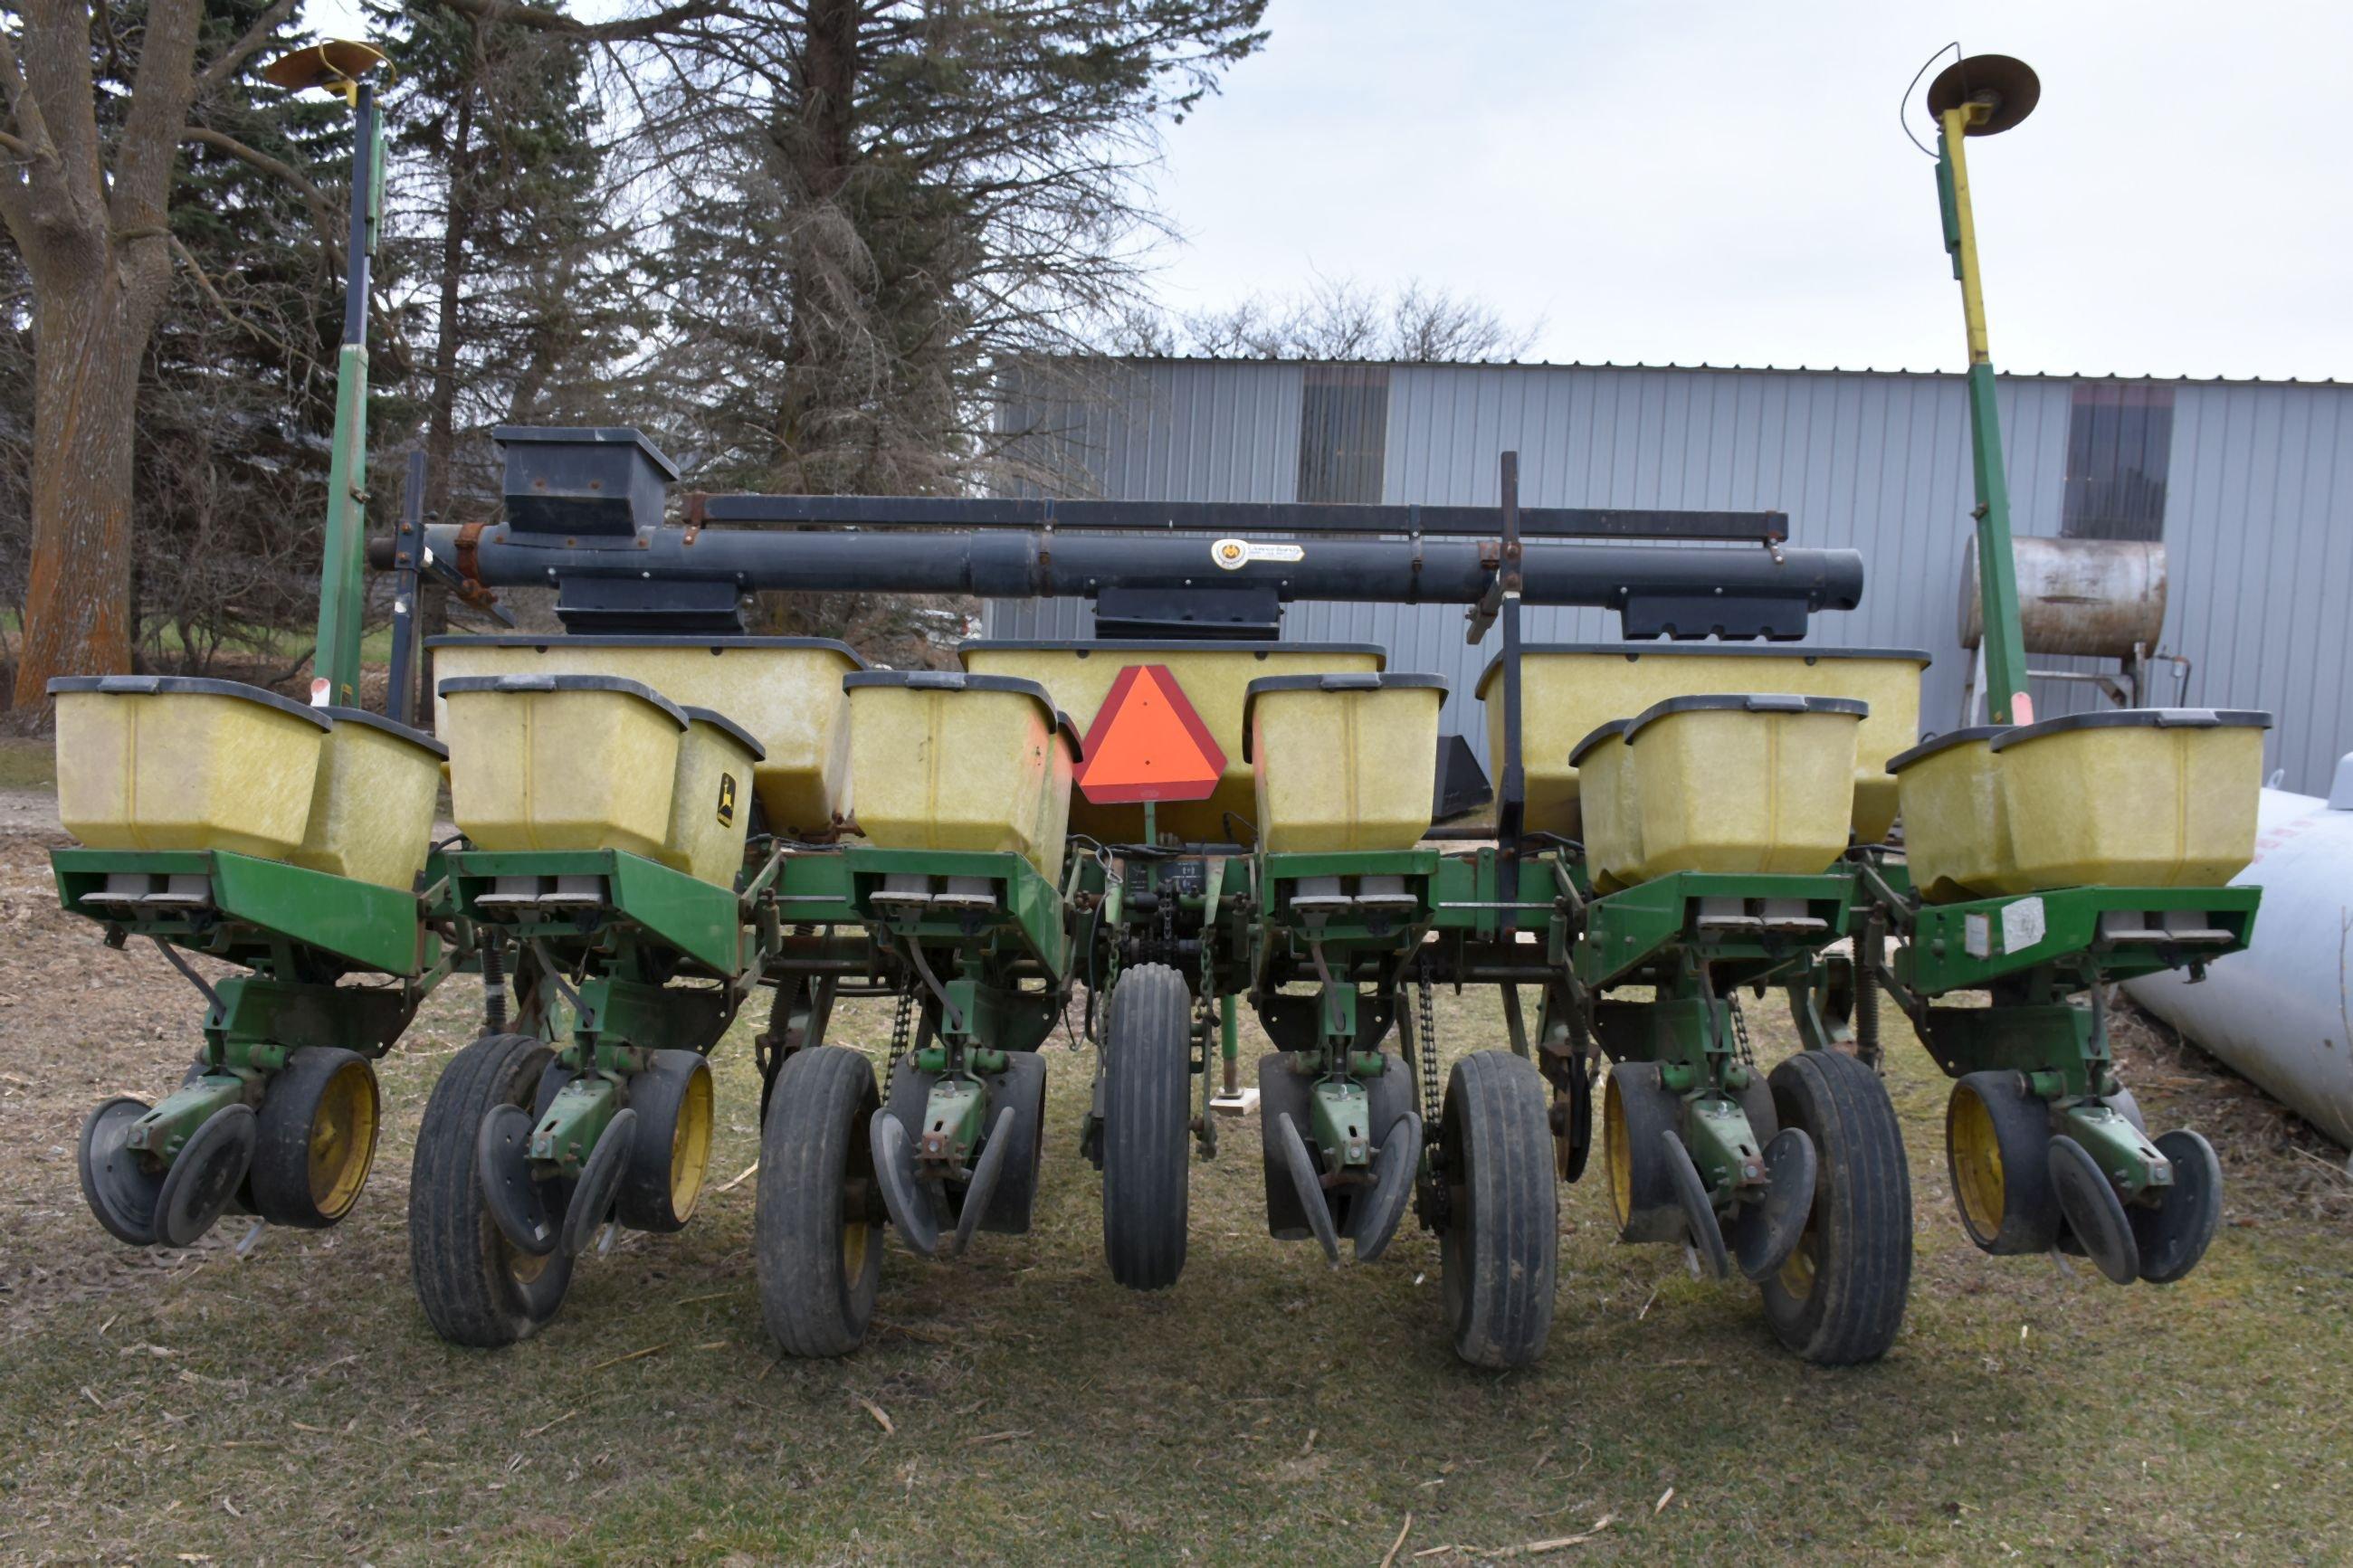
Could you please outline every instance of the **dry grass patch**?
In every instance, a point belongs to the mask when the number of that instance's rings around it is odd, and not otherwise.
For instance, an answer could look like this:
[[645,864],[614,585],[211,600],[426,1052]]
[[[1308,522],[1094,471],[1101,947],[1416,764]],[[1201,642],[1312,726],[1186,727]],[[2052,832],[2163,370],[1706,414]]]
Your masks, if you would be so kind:
[[[762,1331],[752,1282],[752,1182],[723,1193],[677,1237],[634,1237],[582,1268],[565,1311],[539,1338],[501,1353],[458,1351],[433,1339],[410,1297],[403,1215],[415,1125],[434,1076],[471,1031],[470,987],[448,988],[385,1068],[389,1129],[370,1194],[335,1232],[268,1232],[240,1258],[236,1222],[186,1253],[133,1254],[105,1238],[81,1209],[71,1154],[81,1114],[105,1092],[166,1087],[191,1048],[193,998],[153,953],[111,953],[54,908],[37,840],[0,837],[0,1558],[86,1560],[618,1561],[1379,1563],[1412,1513],[1398,1564],[1502,1560],[1505,1549],[1584,1537],[1512,1562],[1781,1562],[1872,1557],[2240,1563],[2342,1560],[2353,1487],[2353,1249],[2346,1205],[2299,1136],[2195,1054],[2137,1039],[2127,1069],[2155,1125],[2220,1125],[2231,1189],[2224,1232],[2201,1272],[2171,1289],[2113,1289],[2083,1269],[1978,1255],[1951,1215],[1939,1138],[1945,1082],[1898,1028],[1890,1084],[1909,1134],[1920,1258],[1905,1334],[1882,1365],[1831,1373],[1794,1363],[1768,1337],[1751,1289],[1696,1281],[1676,1254],[1616,1246],[1595,1181],[1564,1192],[1559,1313],[1547,1359],[1520,1374],[1471,1372],[1447,1354],[1431,1238],[1409,1229],[1381,1264],[1343,1272],[1264,1234],[1255,1125],[1229,1121],[1219,1159],[1195,1166],[1190,1262],[1176,1289],[1142,1298],[1112,1286],[1100,1259],[1100,1179],[1074,1154],[1086,1061],[1054,1046],[1039,1228],[939,1266],[892,1252],[874,1342],[841,1363],[784,1363]],[[743,1172],[756,1151],[747,1023],[720,1052],[719,1182]],[[1502,1043],[1494,995],[1442,999],[1449,1053]],[[849,1006],[842,1038],[880,1056],[889,1027],[881,1005]],[[1792,1048],[1777,1006],[1761,1006],[1759,1052]]]

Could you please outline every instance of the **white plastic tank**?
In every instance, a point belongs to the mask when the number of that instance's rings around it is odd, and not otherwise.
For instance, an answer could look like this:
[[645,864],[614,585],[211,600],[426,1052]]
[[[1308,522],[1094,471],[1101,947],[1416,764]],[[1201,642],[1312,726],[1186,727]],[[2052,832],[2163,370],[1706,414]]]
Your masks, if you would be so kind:
[[2211,964],[2206,981],[2193,985],[2180,971],[2128,981],[2124,989],[2139,1004],[2290,1107],[2340,1144],[2353,1148],[2353,753],[2341,758],[2328,799],[2268,789],[2262,792],[2256,858],[2233,882],[2263,889],[2252,947]]

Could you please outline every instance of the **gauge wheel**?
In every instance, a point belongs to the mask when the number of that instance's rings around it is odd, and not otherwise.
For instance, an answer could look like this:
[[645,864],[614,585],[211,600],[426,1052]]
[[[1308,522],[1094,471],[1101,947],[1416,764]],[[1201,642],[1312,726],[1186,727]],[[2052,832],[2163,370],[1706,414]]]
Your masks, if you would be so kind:
[[840,1356],[858,1349],[870,1329],[878,1293],[885,1216],[871,1153],[870,1125],[881,1104],[872,1066],[861,1053],[838,1047],[818,1047],[797,1052],[781,1067],[764,1125],[755,1219],[755,1265],[764,1319],[772,1335],[788,1354],[808,1357]]
[[1453,1348],[1461,1360],[1482,1367],[1508,1368],[1528,1364],[1543,1353],[1553,1315],[1557,1249],[1556,1185],[1546,1084],[1531,1063],[1507,1051],[1491,1050],[1461,1058],[1452,1069],[1444,1099],[1441,1177],[1446,1190],[1446,1222],[1440,1235],[1442,1292]]
[[1103,1238],[1106,1258],[1115,1281],[1134,1290],[1172,1288],[1183,1271],[1187,1249],[1190,1122],[1191,994],[1181,973],[1167,965],[1145,964],[1124,972],[1111,995],[1106,1032],[1103,1128]]
[[1913,1256],[1908,1170],[1898,1121],[1883,1086],[1870,1066],[1841,1053],[1806,1049],[1776,1067],[1769,1079],[1780,1128],[1804,1131],[1818,1153],[1814,1199],[1799,1240],[1781,1268],[1760,1281],[1767,1321],[1784,1344],[1816,1364],[1841,1365],[1875,1361],[1893,1345],[1905,1310]]
[[437,1333],[457,1344],[488,1348],[513,1343],[535,1332],[559,1310],[571,1279],[572,1261],[557,1249],[537,1256],[513,1246],[492,1218],[480,1177],[478,1150],[480,1123],[501,1106],[533,1109],[553,1052],[533,1035],[506,1034],[483,1037],[457,1053],[437,1081],[421,1121],[412,1169],[408,1221],[413,1282],[420,1304]]

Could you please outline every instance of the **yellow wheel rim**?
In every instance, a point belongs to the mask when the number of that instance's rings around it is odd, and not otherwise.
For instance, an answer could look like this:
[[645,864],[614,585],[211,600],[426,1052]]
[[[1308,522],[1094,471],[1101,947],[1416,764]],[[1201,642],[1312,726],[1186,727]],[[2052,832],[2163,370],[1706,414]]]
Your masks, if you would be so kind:
[[706,1064],[698,1063],[679,1105],[673,1134],[670,1179],[671,1214],[681,1223],[691,1217],[704,1185],[712,1142],[714,1115],[712,1075]]
[[869,1244],[869,1226],[863,1220],[854,1221],[845,1219],[842,1226],[840,1250],[845,1282],[854,1287],[863,1275]]
[[330,1078],[314,1111],[310,1129],[307,1161],[309,1187],[317,1211],[327,1219],[338,1219],[349,1210],[363,1189],[371,1168],[380,1123],[380,1101],[373,1070],[363,1061],[347,1061]]
[[535,1282],[551,1264],[556,1254],[533,1255],[516,1248],[500,1235],[497,1241],[510,1278],[518,1284],[526,1286]]
[[1615,1217],[1621,1229],[1629,1223],[1631,1208],[1631,1155],[1619,1080],[1614,1072],[1608,1079],[1605,1090],[1605,1138],[1609,1191]]
[[1957,1205],[1966,1227],[1980,1245],[1989,1245],[2000,1235],[2006,1209],[2005,1174],[1998,1134],[1990,1110],[1973,1089],[1956,1085],[1947,1107],[1947,1142]]
[[1778,1277],[1781,1288],[1792,1298],[1800,1300],[1809,1300],[1816,1280],[1816,1256],[1820,1242],[1819,1232],[1810,1215],[1799,1243],[1782,1267]]

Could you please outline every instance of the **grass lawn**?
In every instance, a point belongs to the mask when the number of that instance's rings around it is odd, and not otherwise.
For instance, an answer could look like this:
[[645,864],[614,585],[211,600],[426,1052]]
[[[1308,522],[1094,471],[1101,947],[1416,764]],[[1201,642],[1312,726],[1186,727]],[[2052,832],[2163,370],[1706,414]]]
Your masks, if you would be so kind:
[[29,737],[0,736],[0,789],[25,789],[55,788],[55,741],[49,736]]
[[[237,1221],[187,1253],[134,1254],[105,1239],[80,1208],[71,1148],[80,1113],[105,1092],[159,1092],[187,1049],[185,992],[152,953],[111,954],[38,900],[38,860],[16,852],[0,901],[28,937],[0,966],[0,1011],[19,1035],[0,1069],[0,1131],[13,1196],[0,1215],[0,1554],[16,1559],[668,1561],[1377,1563],[1412,1516],[1398,1563],[2094,1559],[2188,1563],[2343,1561],[2353,1548],[2353,1238],[2331,1174],[2256,1138],[2206,1267],[2179,1287],[2114,1289],[2083,1268],[1978,1255],[1950,1215],[1939,1138],[1944,1082],[1908,1037],[1893,1041],[1891,1086],[1910,1133],[1919,1260],[1905,1333],[1883,1364],[1830,1373],[1796,1363],[1766,1332],[1752,1288],[1693,1279],[1679,1252],[1615,1245],[1597,1180],[1563,1191],[1559,1310],[1546,1359],[1521,1373],[1477,1373],[1452,1361],[1441,1329],[1435,1242],[1409,1227],[1382,1263],[1344,1271],[1264,1235],[1255,1122],[1225,1122],[1221,1158],[1194,1166],[1190,1262],[1174,1291],[1141,1298],[1113,1286],[1099,1258],[1100,1179],[1073,1152],[1087,1079],[1082,1058],[1052,1047],[1048,1162],[1034,1234],[987,1237],[950,1265],[891,1253],[873,1342],[839,1363],[784,1362],[761,1328],[752,1278],[754,1181],[720,1190],[679,1237],[633,1237],[581,1268],[564,1312],[536,1339],[498,1353],[455,1350],[431,1336],[410,1296],[403,1222],[414,1127],[433,1078],[471,1029],[467,985],[442,992],[385,1066],[389,1130],[369,1194],[337,1231],[269,1231],[241,1258]],[[756,1097],[745,1023],[722,1050],[718,1183],[753,1163]],[[2153,1126],[2199,1120],[2211,1075],[2174,1067],[2139,1080]],[[1501,1043],[1493,992],[1445,1001],[1440,1027],[1449,1054]],[[889,1017],[872,1002],[847,1005],[841,1038],[880,1055]],[[1758,1031],[1762,1055],[1791,1048],[1778,1017]]]
[[[306,628],[252,628],[250,644],[235,646],[223,649],[224,657],[240,657],[284,661],[297,658],[313,646],[316,637]],[[388,622],[364,633],[362,650],[363,662],[382,665],[390,662],[391,628]],[[166,626],[159,631],[158,650],[167,658],[178,657],[187,646],[176,627]],[[0,611],[0,630],[13,639],[21,630],[21,614],[15,609]]]

